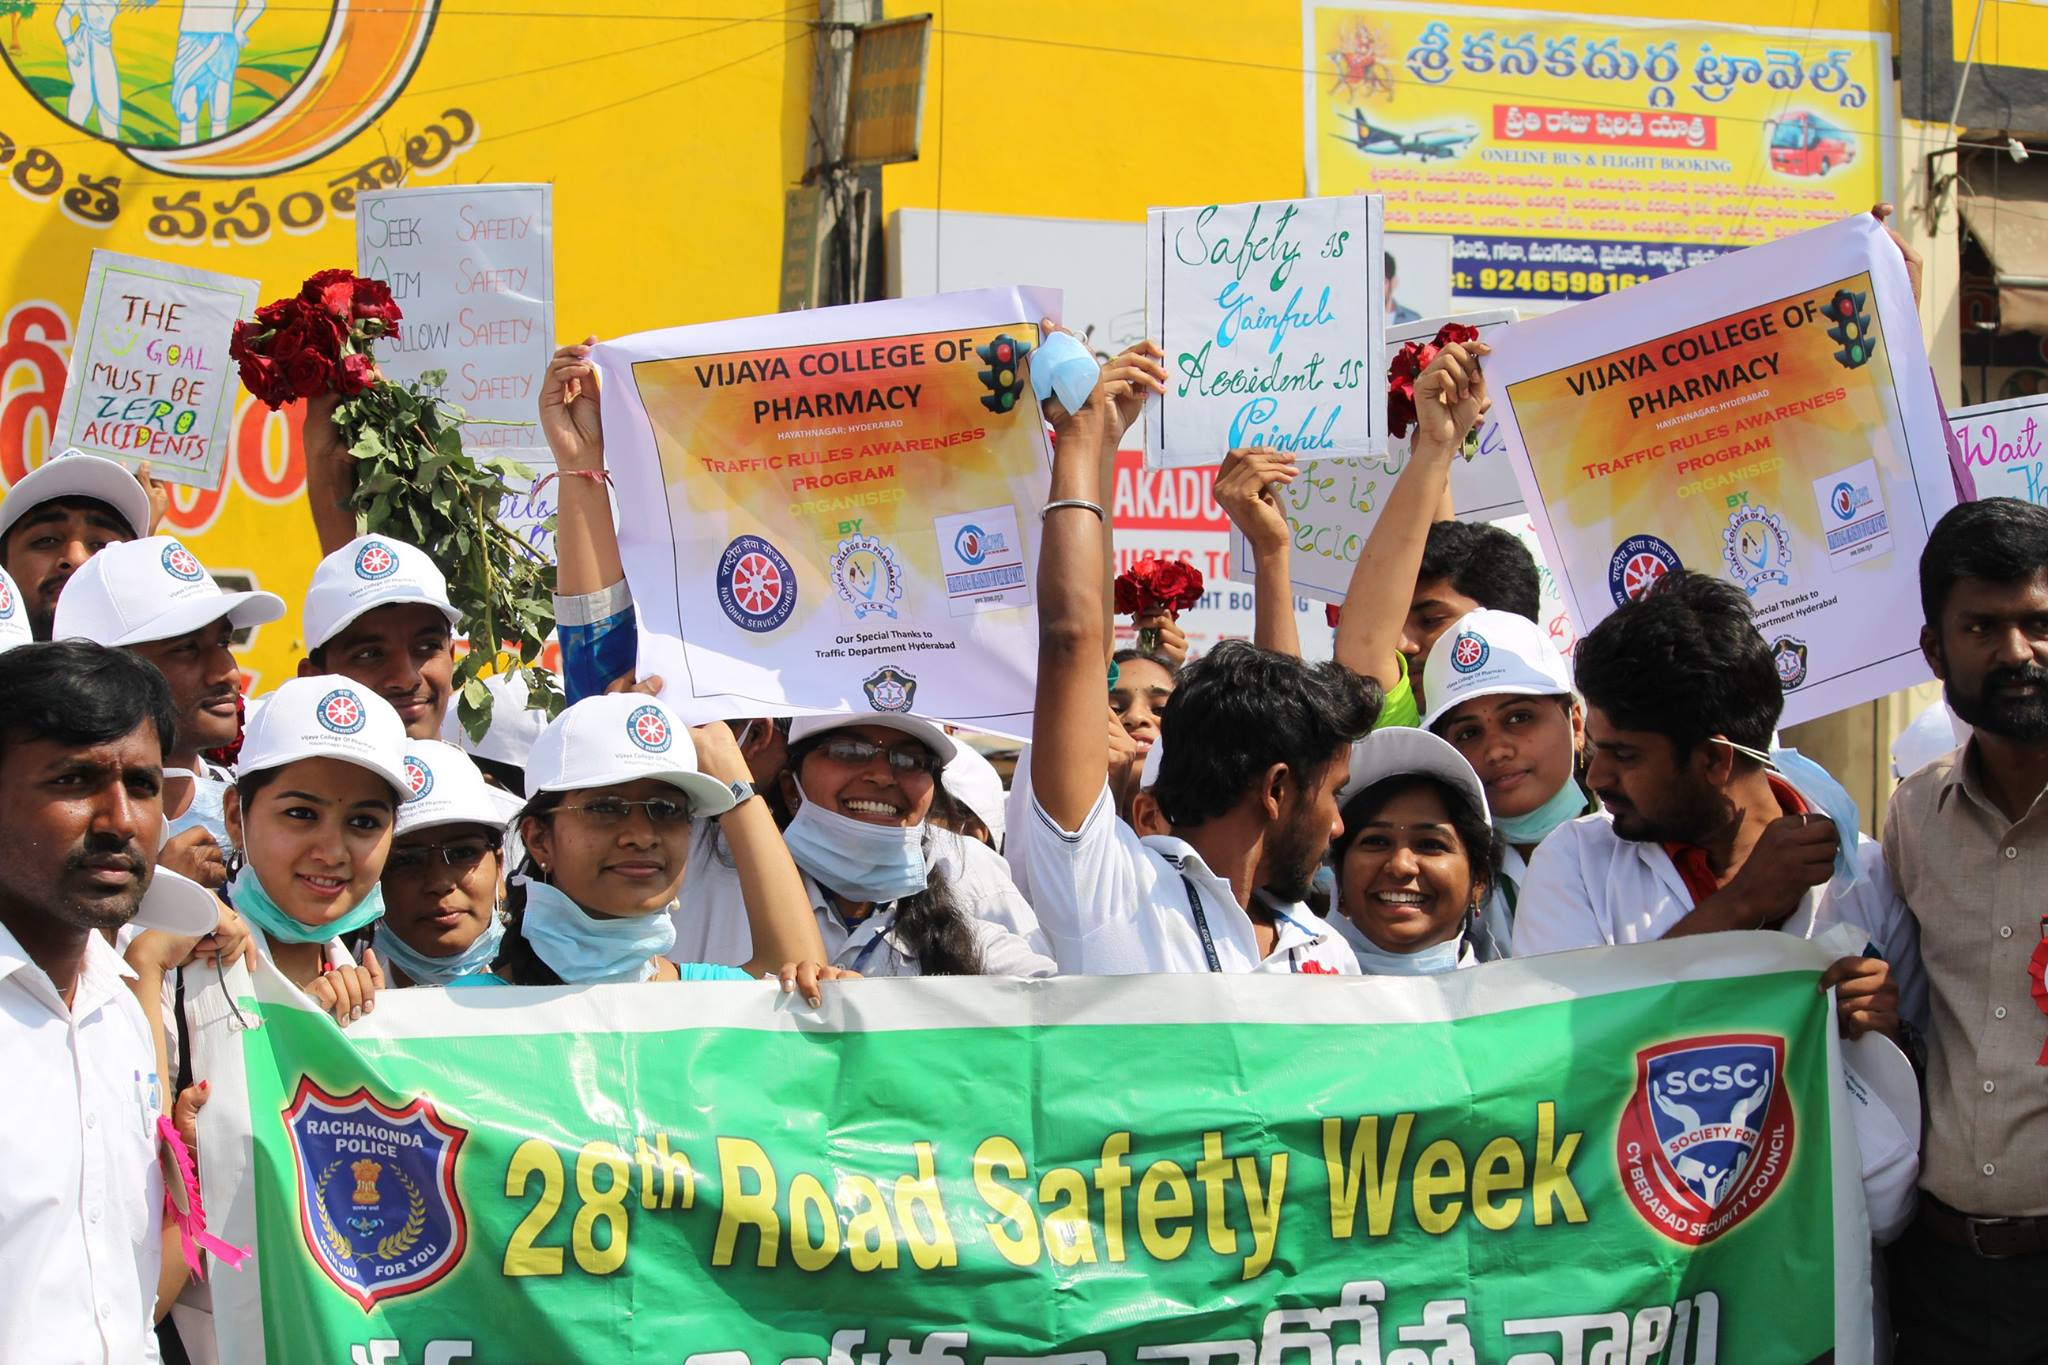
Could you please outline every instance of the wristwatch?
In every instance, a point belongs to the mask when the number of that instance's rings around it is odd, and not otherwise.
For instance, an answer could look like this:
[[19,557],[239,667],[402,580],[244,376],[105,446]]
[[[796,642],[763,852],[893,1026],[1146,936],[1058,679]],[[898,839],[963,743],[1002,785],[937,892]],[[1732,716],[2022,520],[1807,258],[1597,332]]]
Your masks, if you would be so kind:
[[733,810],[758,794],[750,781],[744,780],[737,780],[730,783],[728,788],[734,799]]

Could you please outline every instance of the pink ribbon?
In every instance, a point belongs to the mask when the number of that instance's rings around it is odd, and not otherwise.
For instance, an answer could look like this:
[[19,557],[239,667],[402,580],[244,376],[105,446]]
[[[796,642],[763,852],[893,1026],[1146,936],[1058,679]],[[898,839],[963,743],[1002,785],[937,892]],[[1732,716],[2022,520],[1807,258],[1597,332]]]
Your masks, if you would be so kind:
[[194,1276],[203,1281],[206,1275],[200,1251],[209,1252],[231,1268],[238,1269],[252,1252],[252,1248],[237,1248],[208,1232],[196,1168],[192,1154],[167,1116],[159,1115],[157,1122],[158,1134],[164,1150],[170,1156],[185,1197],[183,1209],[178,1204],[167,1179],[165,1194],[165,1216],[179,1231],[182,1253]]

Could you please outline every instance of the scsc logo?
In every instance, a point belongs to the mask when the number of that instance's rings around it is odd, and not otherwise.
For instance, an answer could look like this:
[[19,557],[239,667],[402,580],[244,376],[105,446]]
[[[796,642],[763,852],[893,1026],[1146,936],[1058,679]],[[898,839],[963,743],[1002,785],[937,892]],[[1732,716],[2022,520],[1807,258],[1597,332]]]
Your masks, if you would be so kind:
[[1781,1036],[1762,1034],[1700,1035],[1638,1052],[1636,1086],[1618,1125],[1617,1156],[1624,1193],[1645,1221],[1671,1240],[1690,1247],[1711,1242],[1755,1213],[1778,1189],[1788,1171],[1794,1147],[1794,1116],[1783,1078],[1785,1043]]

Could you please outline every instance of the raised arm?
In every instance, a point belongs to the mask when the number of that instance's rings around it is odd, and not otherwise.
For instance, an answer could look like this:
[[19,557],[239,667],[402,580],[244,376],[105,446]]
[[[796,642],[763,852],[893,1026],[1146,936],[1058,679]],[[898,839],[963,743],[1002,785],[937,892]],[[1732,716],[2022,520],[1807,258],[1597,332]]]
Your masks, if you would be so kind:
[[1451,463],[1466,435],[1491,406],[1479,360],[1491,349],[1482,342],[1446,345],[1414,384],[1417,415],[1409,462],[1400,474],[1354,568],[1337,627],[1334,652],[1336,661],[1390,689],[1400,682],[1399,643],[1430,526],[1447,500]]
[[[717,818],[737,870],[752,941],[753,956],[744,966],[750,975],[779,972],[791,963],[825,963],[827,959],[813,908],[801,878],[765,800],[755,795]],[[721,721],[692,729],[699,770],[725,783],[750,780],[750,770],[731,729]]]
[[358,533],[356,517],[351,505],[355,487],[354,462],[332,417],[340,397],[332,391],[305,401],[302,430],[308,500],[322,556],[346,546]]
[[1256,448],[1229,451],[1219,469],[1214,488],[1215,500],[1244,536],[1254,559],[1255,645],[1297,658],[1301,655],[1291,576],[1291,531],[1272,489],[1290,484],[1300,473],[1291,456]]
[[1101,531],[1105,569],[1101,586],[1101,609],[1103,617],[1104,667],[1106,671],[1116,649],[1114,596],[1115,558],[1113,514],[1114,466],[1123,435],[1138,420],[1151,393],[1162,392],[1166,376],[1163,350],[1148,338],[1120,352],[1103,367],[1102,384],[1119,386],[1111,399],[1110,424],[1114,432],[1102,445],[1099,477],[1105,511]]
[[539,402],[540,424],[558,470],[557,543],[557,595],[567,597],[602,591],[625,579],[605,478],[604,443],[596,367],[588,360],[595,336],[558,349],[547,367]]

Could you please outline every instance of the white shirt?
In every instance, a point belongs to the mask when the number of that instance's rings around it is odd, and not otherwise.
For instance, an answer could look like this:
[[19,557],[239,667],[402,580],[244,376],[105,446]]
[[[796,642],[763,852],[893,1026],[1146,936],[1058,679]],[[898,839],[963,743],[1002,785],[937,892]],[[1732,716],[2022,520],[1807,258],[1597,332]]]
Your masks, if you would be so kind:
[[[1002,857],[977,840],[934,828],[930,834],[933,871],[948,877],[972,927],[989,975],[1050,976],[1057,972],[1037,918],[1014,885]],[[677,930],[674,960],[739,966],[753,959],[753,946],[738,869],[722,855],[720,842],[708,825],[706,833],[693,838],[679,898],[670,913]],[[917,961],[889,931],[894,921],[894,910],[879,911],[850,934],[816,881],[804,874],[830,964],[875,976],[918,976]],[[869,946],[879,934],[888,942],[888,952]]]
[[1212,970],[1197,920],[1206,921],[1219,970],[1237,973],[1360,973],[1355,953],[1333,928],[1304,905],[1266,902],[1275,915],[1276,940],[1272,952],[1259,956],[1252,919],[1239,904],[1231,884],[1214,873],[1190,844],[1173,836],[1140,837],[1117,817],[1106,785],[1077,832],[1064,832],[1034,799],[1026,820],[1010,827],[1006,849],[1024,863],[1034,905],[1064,971],[1098,975]]
[[0,1128],[0,1360],[51,1364],[158,1360],[152,1315],[160,1266],[163,1189],[155,1124],[164,1103],[150,1027],[125,978],[134,974],[99,934],[90,934],[72,1007],[67,1009],[51,980],[4,927],[0,927],[0,1067],[14,1119]]
[[[1513,928],[1513,955],[1523,957],[1586,947],[1658,940],[1695,908],[1695,901],[1670,857],[1659,843],[1624,839],[1615,834],[1610,817],[1604,811],[1560,825],[1536,850],[1521,888]],[[1868,938],[1864,955],[1885,959],[1901,995],[1901,1017],[1924,1031],[1927,1017],[1927,985],[1920,958],[1917,924],[1896,892],[1877,841],[1858,834],[1857,859],[1860,874],[1854,885],[1838,893],[1830,883],[1810,890],[1782,930],[1810,940],[1837,923],[1851,925]]]

